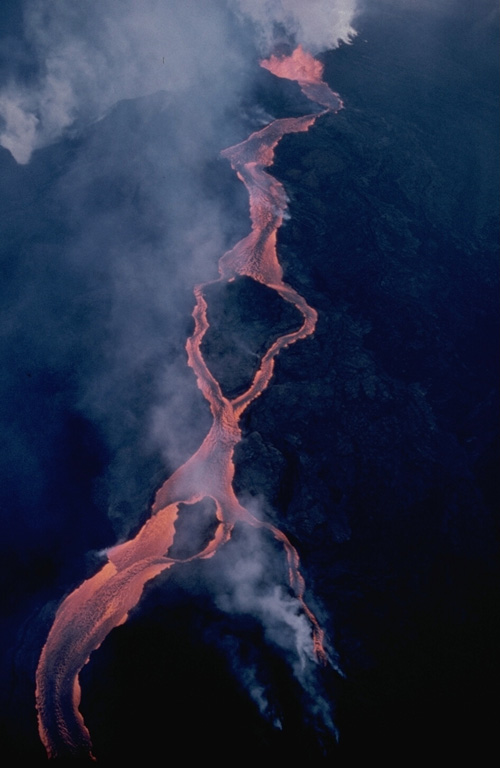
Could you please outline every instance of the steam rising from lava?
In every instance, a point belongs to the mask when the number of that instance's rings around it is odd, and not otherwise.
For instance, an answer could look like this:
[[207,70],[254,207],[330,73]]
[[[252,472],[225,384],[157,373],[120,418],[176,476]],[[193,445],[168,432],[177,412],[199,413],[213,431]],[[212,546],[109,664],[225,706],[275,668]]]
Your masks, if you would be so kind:
[[[42,0],[25,0],[24,54],[32,56],[32,65],[0,85],[1,143],[21,165],[29,162],[34,152],[62,138],[79,136],[81,127],[101,119],[117,101],[166,90],[162,108],[168,113],[182,168],[195,169],[220,146],[231,113],[238,111],[241,91],[251,85],[256,51],[269,55],[274,44],[285,41],[318,51],[352,36],[353,0],[303,3],[286,0],[269,3],[228,0],[199,1],[148,0],[139,7],[131,0],[46,5]],[[238,610],[244,606],[261,618],[274,642],[295,654],[295,673],[306,687],[312,656],[325,660],[322,632],[304,598],[304,586],[295,549],[283,534],[240,505],[232,490],[232,451],[240,436],[238,418],[267,385],[279,350],[313,332],[316,314],[297,293],[284,284],[275,252],[276,230],[285,216],[285,195],[280,185],[262,169],[271,164],[275,145],[286,131],[308,131],[318,115],[279,121],[224,153],[249,191],[253,232],[224,256],[220,263],[221,281],[243,273],[270,286],[302,313],[305,322],[298,332],[281,337],[267,352],[248,391],[228,402],[203,362],[199,346],[207,323],[202,284],[196,289],[195,332],[188,344],[188,354],[202,391],[210,405],[214,422],[201,448],[159,490],[151,517],[136,537],[107,551],[108,561],[101,571],[68,596],[60,608],[40,662],[37,687],[42,737],[50,752],[89,753],[90,741],[78,709],[80,695],[78,674],[90,654],[138,601],[144,584],[176,561],[170,554],[180,502],[193,503],[206,496],[214,498],[219,524],[215,536],[197,556],[211,557],[239,520],[267,530],[284,547],[295,597],[271,588],[257,600],[248,591],[244,599],[237,579],[226,610]],[[110,397],[118,400],[132,372],[167,353],[151,333],[159,307],[166,305],[174,317],[178,300],[165,283],[163,271],[155,265],[167,249],[190,257],[188,263],[175,265],[187,285],[209,280],[214,259],[236,239],[217,205],[202,188],[194,171],[187,184],[188,169],[179,180],[174,194],[163,184],[154,193],[148,188],[142,218],[159,241],[146,249],[140,238],[130,238],[126,215],[118,223],[105,208],[88,212],[89,186],[99,183],[85,157],[60,181],[60,200],[72,197],[71,226],[76,234],[65,258],[77,278],[87,270],[108,269],[116,289],[112,302],[110,330],[111,364],[80,379],[80,409],[102,425],[112,447],[116,428],[105,413]],[[178,367],[173,363],[167,373],[170,390],[149,419],[156,419],[155,438],[162,443],[169,464],[180,465],[194,448],[187,413],[200,407],[188,393]],[[288,65],[273,56],[264,65],[278,76],[297,80],[307,96],[333,112],[342,105],[322,81],[317,63],[298,46]],[[155,140],[148,167],[133,170],[142,193],[148,173],[155,183],[159,180]],[[113,154],[124,137],[113,137],[100,156],[117,164],[125,159]],[[137,269],[128,257],[138,243],[143,259]],[[121,520],[115,525],[124,539],[133,523]],[[124,150],[128,167],[134,169],[134,145]],[[107,252],[107,264],[101,263],[100,252]],[[162,226],[168,215],[170,230]]]
[[[336,47],[340,40],[348,41],[354,34],[352,23],[357,0],[212,0],[208,3],[197,0],[146,0],[139,4],[132,0],[88,0],[84,3],[47,3],[43,0],[24,0],[24,47],[18,55],[20,60],[18,77],[0,84],[0,145],[8,149],[19,163],[28,163],[33,151],[57,140],[60,136],[104,115],[119,99],[134,98],[158,91],[183,92],[200,83],[196,98],[207,122],[237,103],[241,84],[233,75],[244,70],[254,57],[252,46],[256,45],[261,55],[269,55],[277,41],[301,44],[314,53]],[[254,41],[250,41],[235,21],[235,16],[252,22],[254,29]],[[35,62],[28,73],[21,66],[23,59],[32,57]],[[193,136],[193,124],[188,135]]]
[[[247,276],[275,290],[303,314],[303,322],[298,330],[281,335],[265,353],[247,391],[231,400],[224,396],[219,383],[210,372],[201,352],[201,343],[209,326],[204,291],[208,283],[195,286],[194,332],[186,344],[189,365],[196,375],[198,386],[209,404],[213,420],[212,427],[199,449],[158,489],[152,509],[152,515],[133,539],[107,550],[107,565],[67,597],[58,610],[38,665],[36,693],[40,735],[50,758],[67,754],[75,756],[91,755],[90,735],[79,711],[80,695],[79,674],[92,652],[98,648],[112,629],[126,621],[129,612],[137,603],[147,582],[180,561],[211,558],[230,538],[237,521],[268,531],[283,547],[287,562],[289,583],[295,597],[286,599],[277,589],[255,600],[245,567],[243,573],[244,588],[235,588],[236,602],[261,615],[271,638],[282,637],[282,628],[276,633],[275,625],[285,624],[290,628],[298,658],[297,674],[304,684],[311,675],[305,671],[310,660],[327,663],[323,631],[305,599],[305,583],[299,568],[298,552],[284,533],[267,521],[261,521],[237,500],[232,485],[234,472],[233,449],[241,438],[239,419],[248,406],[263,392],[272,378],[275,356],[284,348],[314,332],[317,314],[296,291],[285,283],[276,250],[276,230],[281,226],[286,203],[283,186],[263,170],[272,164],[276,146],[284,134],[309,130],[318,115],[276,120],[241,143],[223,152],[249,192],[252,231],[219,260],[219,282],[232,281],[238,276]],[[209,497],[214,501],[218,525],[213,536],[198,553],[182,558],[173,557],[170,553],[175,544],[176,522],[181,511],[179,503],[192,504]],[[278,70],[279,76],[297,79],[307,96],[312,88],[316,99],[333,112],[341,107],[340,100],[321,79],[321,69],[300,46],[291,57],[269,59],[263,64],[271,71]]]
[[314,54],[337,47],[339,41],[348,41],[356,34],[352,24],[357,5],[357,0],[339,0],[335,2],[327,0],[268,0],[236,0],[235,4],[254,21],[259,31],[261,49],[267,54],[273,49],[276,43],[290,38]]

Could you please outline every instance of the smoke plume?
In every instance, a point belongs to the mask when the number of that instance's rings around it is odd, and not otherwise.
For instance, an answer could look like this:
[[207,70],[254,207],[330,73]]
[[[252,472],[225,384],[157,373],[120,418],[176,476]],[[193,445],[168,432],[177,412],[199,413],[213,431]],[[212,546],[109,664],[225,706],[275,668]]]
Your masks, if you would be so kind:
[[[27,0],[24,13],[25,42],[33,53],[34,75],[26,81],[8,80],[0,90],[0,114],[4,122],[0,144],[10,151],[19,163],[28,163],[34,150],[56,140],[75,123],[99,118],[117,101],[165,90],[169,92],[182,92],[194,85],[216,83],[211,106],[202,103],[210,112],[219,110],[235,99],[234,82],[230,74],[243,67],[249,44],[241,34],[235,39],[234,21],[223,0],[214,0],[210,4],[189,0],[180,5],[170,0],[148,0],[139,6],[131,0],[102,2],[90,0],[84,4],[47,4],[41,0]],[[250,19],[255,27],[255,42],[262,53],[269,53],[276,41],[285,37],[303,45],[313,53],[335,47],[339,40],[348,40],[354,35],[352,24],[356,0],[315,0],[305,3],[294,0],[257,1],[231,0],[228,5],[238,16]]]

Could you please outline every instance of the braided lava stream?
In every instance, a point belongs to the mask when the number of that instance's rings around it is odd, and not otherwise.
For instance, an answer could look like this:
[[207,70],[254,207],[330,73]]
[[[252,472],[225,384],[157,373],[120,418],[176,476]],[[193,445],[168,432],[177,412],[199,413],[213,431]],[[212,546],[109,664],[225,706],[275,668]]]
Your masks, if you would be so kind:
[[[267,350],[247,391],[231,400],[223,396],[219,383],[210,372],[201,352],[201,343],[209,326],[204,290],[211,282],[195,286],[194,333],[186,342],[188,363],[195,373],[198,386],[209,404],[213,419],[212,427],[197,452],[167,480],[156,493],[150,517],[134,538],[107,551],[108,560],[101,570],[68,595],[59,607],[39,661],[36,677],[36,701],[40,737],[49,757],[92,757],[90,735],[79,709],[81,694],[79,676],[91,653],[98,648],[112,629],[124,623],[130,610],[139,602],[145,583],[179,562],[209,558],[228,540],[237,521],[267,529],[282,545],[286,553],[290,585],[311,625],[314,652],[318,662],[326,664],[327,658],[323,643],[323,631],[304,599],[305,584],[299,568],[299,555],[285,534],[269,523],[259,520],[239,503],[232,487],[234,472],[233,455],[235,446],[241,439],[239,419],[248,406],[265,390],[273,374],[274,360],[281,349],[312,334],[318,315],[296,291],[285,283],[276,250],[277,229],[281,226],[286,208],[284,187],[264,170],[273,164],[275,147],[285,134],[307,131],[321,114],[339,111],[342,101],[322,80],[323,65],[298,46],[290,56],[272,56],[260,64],[277,76],[297,81],[306,96],[324,107],[320,113],[294,118],[277,119],[239,144],[223,151],[222,156],[228,159],[249,193],[251,232],[220,258],[218,282],[232,281],[237,276],[247,276],[277,291],[282,298],[296,307],[304,318],[299,330],[280,336]],[[207,497],[214,500],[218,525],[212,540],[199,553],[184,559],[170,557],[180,503],[193,504]]]

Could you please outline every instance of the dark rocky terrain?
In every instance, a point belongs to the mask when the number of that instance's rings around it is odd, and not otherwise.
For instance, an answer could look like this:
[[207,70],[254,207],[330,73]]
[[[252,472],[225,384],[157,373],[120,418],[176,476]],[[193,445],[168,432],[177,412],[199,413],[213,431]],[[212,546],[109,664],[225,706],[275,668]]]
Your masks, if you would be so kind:
[[299,328],[302,323],[302,317],[298,311],[279,296],[276,292],[249,278],[243,277],[229,283],[209,286],[204,293],[208,304],[207,317],[210,326],[203,340],[201,350],[210,370],[221,385],[223,394],[231,399],[240,394],[248,388],[265,352],[278,337]]

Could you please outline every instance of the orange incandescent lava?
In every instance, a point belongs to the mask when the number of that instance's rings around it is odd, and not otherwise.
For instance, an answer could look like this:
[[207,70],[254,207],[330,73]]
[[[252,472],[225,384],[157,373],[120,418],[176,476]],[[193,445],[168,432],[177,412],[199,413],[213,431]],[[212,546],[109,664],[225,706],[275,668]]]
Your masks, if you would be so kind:
[[[304,599],[305,584],[299,569],[299,555],[284,533],[271,524],[257,519],[238,502],[232,486],[234,472],[233,449],[241,438],[239,419],[245,410],[267,387],[273,374],[274,360],[281,349],[313,333],[318,315],[295,290],[284,282],[276,250],[276,237],[286,209],[286,197],[282,185],[263,169],[273,164],[275,146],[286,133],[307,131],[317,118],[318,114],[276,120],[241,143],[222,152],[248,190],[252,231],[220,259],[218,283],[246,275],[275,290],[302,313],[303,323],[298,330],[279,337],[266,352],[247,391],[232,400],[224,397],[219,383],[209,370],[201,352],[201,343],[208,328],[207,311],[204,290],[209,283],[195,286],[194,332],[186,344],[189,365],[195,373],[199,388],[210,405],[213,421],[211,429],[197,452],[166,481],[157,492],[150,517],[134,538],[107,551],[108,561],[99,572],[71,593],[59,607],[39,661],[36,678],[36,698],[40,736],[49,757],[91,757],[91,739],[79,710],[80,696],[79,674],[92,652],[98,648],[112,629],[126,621],[129,611],[139,602],[145,583],[181,560],[168,556],[175,538],[175,525],[181,504],[193,504],[206,497],[213,499],[219,523],[213,538],[203,550],[187,559],[210,558],[228,540],[237,521],[267,529],[283,546],[287,557],[290,584],[310,622],[315,655],[319,662],[326,663],[327,658],[323,643],[323,632]],[[275,75],[297,81],[306,96],[325,107],[324,113],[341,109],[341,101],[322,80],[322,65],[299,46],[291,56],[273,57],[260,63]]]

